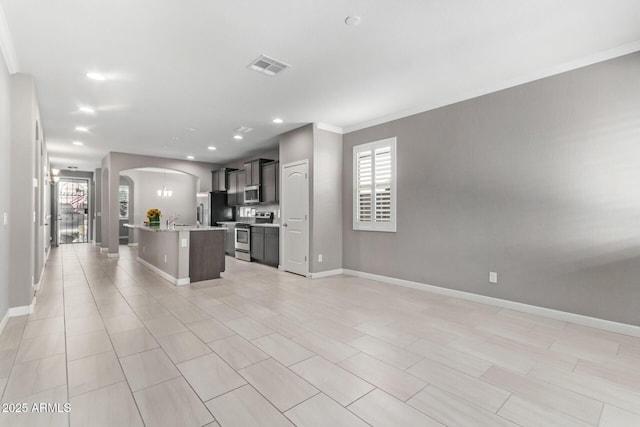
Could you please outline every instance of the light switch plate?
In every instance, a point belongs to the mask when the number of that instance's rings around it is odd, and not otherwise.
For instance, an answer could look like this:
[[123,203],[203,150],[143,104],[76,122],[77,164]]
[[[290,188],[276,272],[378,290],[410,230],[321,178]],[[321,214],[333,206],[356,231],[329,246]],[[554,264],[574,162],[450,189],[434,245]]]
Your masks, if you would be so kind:
[[3,221],[4,225],[7,225],[8,223],[8,214],[9,213],[5,212],[3,214]]
[[181,247],[186,248],[188,245],[188,240],[186,238],[182,238],[184,239],[181,239]]

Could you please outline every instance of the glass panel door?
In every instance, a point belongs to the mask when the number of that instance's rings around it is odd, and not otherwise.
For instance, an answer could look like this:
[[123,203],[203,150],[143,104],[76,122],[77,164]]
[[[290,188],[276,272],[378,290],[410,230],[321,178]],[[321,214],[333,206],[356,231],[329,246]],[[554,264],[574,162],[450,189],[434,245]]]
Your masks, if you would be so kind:
[[88,180],[69,179],[61,178],[58,184],[58,241],[60,244],[67,243],[84,243],[88,242]]

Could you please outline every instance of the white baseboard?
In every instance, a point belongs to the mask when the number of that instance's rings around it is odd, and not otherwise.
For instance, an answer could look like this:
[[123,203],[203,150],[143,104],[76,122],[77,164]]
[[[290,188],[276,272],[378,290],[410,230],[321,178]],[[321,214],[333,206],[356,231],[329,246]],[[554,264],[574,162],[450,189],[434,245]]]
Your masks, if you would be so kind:
[[137,261],[155,273],[169,281],[176,286],[180,286],[190,284],[190,277],[184,278],[179,278],[181,279],[176,278],[155,266],[137,256]]
[[33,313],[35,304],[36,304],[36,298],[34,297],[31,304],[29,305],[9,308],[8,313],[9,317],[13,317],[31,314]]
[[107,253],[107,258],[119,258],[119,253]]
[[10,316],[10,311],[8,308],[4,316],[0,322],[0,335],[1,335],[5,328],[7,323]]
[[38,282],[33,285],[33,288],[36,292],[40,290],[42,283],[46,266],[46,262],[48,259],[48,255],[45,259],[45,263],[44,261],[43,264],[42,269],[40,273],[40,278]]
[[422,290],[442,295],[460,298],[467,300],[545,317],[558,320],[626,335],[640,337],[640,326],[631,325],[583,315],[552,309],[476,294],[400,279],[347,269],[343,269],[342,274],[365,278],[389,284]]
[[128,246],[131,247],[136,247],[138,246],[138,242],[133,242],[135,243],[128,243]]
[[344,274],[344,270],[342,268],[338,269],[330,270],[319,272],[313,273],[309,273],[308,277],[312,279],[316,279],[321,278],[338,275]]

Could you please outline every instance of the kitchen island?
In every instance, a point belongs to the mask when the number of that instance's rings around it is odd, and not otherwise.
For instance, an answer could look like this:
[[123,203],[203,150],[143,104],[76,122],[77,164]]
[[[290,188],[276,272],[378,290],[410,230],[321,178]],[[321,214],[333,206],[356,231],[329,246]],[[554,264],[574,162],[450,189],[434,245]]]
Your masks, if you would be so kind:
[[138,225],[124,224],[129,228],[135,228],[138,232],[138,261],[175,285],[184,285],[205,280],[220,278],[220,273],[225,270],[225,260],[224,245],[226,227],[198,226],[178,226],[167,228],[157,228],[144,225]]

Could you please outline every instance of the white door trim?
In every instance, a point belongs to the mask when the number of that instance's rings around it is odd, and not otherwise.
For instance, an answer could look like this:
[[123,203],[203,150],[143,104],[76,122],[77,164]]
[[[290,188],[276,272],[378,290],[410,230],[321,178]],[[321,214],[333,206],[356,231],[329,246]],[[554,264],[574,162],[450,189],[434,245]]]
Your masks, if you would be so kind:
[[[306,269],[305,276],[309,276],[310,254],[310,205],[309,207],[310,196],[309,161],[308,159],[292,162],[280,165],[280,182],[281,186],[280,190],[281,216],[281,222],[286,218],[286,204],[284,188],[285,176],[284,172],[286,168],[296,166],[305,165],[307,170],[307,189],[306,193],[307,197],[306,203],[307,207],[306,234],[307,238],[306,253]],[[282,261],[281,268],[286,271],[284,267],[285,259],[284,240],[285,226],[284,228],[281,223],[280,232],[280,252]]]

